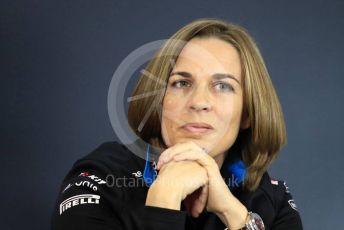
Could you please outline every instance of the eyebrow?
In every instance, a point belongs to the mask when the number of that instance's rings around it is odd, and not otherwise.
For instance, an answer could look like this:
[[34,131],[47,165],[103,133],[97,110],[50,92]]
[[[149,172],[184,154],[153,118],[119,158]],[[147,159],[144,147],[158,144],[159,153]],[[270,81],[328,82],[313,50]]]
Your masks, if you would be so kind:
[[[240,84],[239,80],[232,75],[230,74],[220,73],[216,73],[212,75],[212,79],[213,78],[217,80],[226,79],[224,78],[229,78],[234,80],[239,84]],[[170,77],[174,75],[179,75],[186,78],[191,78],[192,76],[192,74],[188,72],[182,71],[175,71],[177,72],[172,72],[170,75]]]

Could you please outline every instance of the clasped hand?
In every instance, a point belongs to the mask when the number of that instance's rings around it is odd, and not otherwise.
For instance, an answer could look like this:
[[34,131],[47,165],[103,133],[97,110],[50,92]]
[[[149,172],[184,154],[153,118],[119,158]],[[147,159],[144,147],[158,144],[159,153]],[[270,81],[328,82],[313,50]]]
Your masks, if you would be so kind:
[[215,160],[205,152],[206,151],[193,142],[178,143],[161,153],[156,169],[160,170],[158,177],[159,180],[165,179],[169,181],[174,181],[175,186],[172,188],[175,190],[170,192],[177,192],[181,194],[180,198],[183,200],[187,209],[194,217],[198,217],[205,207],[208,212],[212,212],[216,214],[220,214],[226,212],[228,208],[226,201],[232,195],[220,173],[219,167]]

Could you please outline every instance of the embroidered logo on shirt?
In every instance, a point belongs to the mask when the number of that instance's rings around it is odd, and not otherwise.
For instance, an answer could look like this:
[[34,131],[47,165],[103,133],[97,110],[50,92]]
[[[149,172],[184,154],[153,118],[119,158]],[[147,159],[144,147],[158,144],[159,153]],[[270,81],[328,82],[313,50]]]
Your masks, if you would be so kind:
[[93,180],[99,184],[106,184],[106,181],[105,181],[94,175],[92,175],[88,172],[83,172],[78,175],[81,176],[87,177]]
[[70,183],[66,186],[62,192],[63,193],[73,186],[75,185],[76,186],[81,187],[79,186],[83,187],[87,187],[93,190],[93,191],[97,191],[98,190],[97,186],[92,183],[91,183],[88,181],[84,181],[86,180],[82,181],[81,181],[70,184],[72,183]]
[[63,193],[71,187],[72,187],[72,184],[68,184],[62,192]]
[[156,173],[156,169],[157,165],[155,161],[154,160],[151,164],[152,166]]
[[61,202],[60,207],[60,215],[70,208],[80,205],[87,204],[99,204],[100,197],[99,195],[89,194],[82,194],[84,195],[79,195],[71,197]]
[[290,193],[289,187],[288,187],[286,182],[282,183],[284,184],[286,190],[285,191],[286,193]]
[[88,181],[78,181],[80,182],[76,182],[75,185],[79,187],[81,186],[90,188],[91,189],[94,191],[97,191],[98,190],[97,186],[92,183],[91,183]]
[[289,200],[288,201],[288,202],[291,207],[292,208],[297,211],[298,211],[297,207],[293,199]]
[[278,180],[272,179],[271,180],[271,184],[276,185],[280,184],[279,183]]
[[136,171],[138,172],[134,172],[131,174],[138,178],[142,177],[142,175],[141,171]]

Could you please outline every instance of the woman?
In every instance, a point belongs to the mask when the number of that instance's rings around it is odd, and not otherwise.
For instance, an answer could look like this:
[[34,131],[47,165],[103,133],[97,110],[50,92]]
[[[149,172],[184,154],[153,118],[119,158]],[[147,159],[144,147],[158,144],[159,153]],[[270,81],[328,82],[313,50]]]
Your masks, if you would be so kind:
[[[106,143],[84,158],[76,162],[64,181],[53,217],[53,229],[273,229],[302,229],[301,220],[289,190],[285,182],[271,179],[266,170],[286,141],[285,127],[281,107],[259,51],[253,40],[243,28],[218,19],[200,19],[186,25],[174,34],[161,48],[148,64],[145,70],[157,78],[155,82],[141,75],[132,96],[153,92],[162,92],[155,95],[131,102],[129,106],[129,125],[143,141],[147,143],[147,160],[142,159],[134,154],[124,145],[116,142]],[[158,162],[151,165],[150,148],[160,149]],[[142,124],[142,118],[152,106],[160,108]]]

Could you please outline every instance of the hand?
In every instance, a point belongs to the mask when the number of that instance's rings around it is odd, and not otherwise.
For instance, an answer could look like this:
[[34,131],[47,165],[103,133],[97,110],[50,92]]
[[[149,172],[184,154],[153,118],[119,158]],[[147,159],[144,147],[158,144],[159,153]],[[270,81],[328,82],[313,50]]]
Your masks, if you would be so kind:
[[198,206],[195,206],[193,212],[201,213],[203,209],[199,210],[201,205],[199,205],[203,203],[203,208],[207,198],[207,187],[208,179],[206,170],[196,162],[192,161],[181,161],[179,162],[170,162],[162,166],[157,178],[149,189],[146,200],[146,205],[173,209],[180,210],[180,204],[187,196],[197,190],[198,198],[198,202]]
[[183,201],[186,208],[189,214],[190,213],[193,217],[197,218],[203,211],[206,206],[207,201],[208,197],[208,185],[206,185],[200,188],[188,195],[186,197]]
[[184,143],[180,143],[173,146],[161,153],[157,166],[157,169],[159,169],[168,163],[173,161],[177,162],[186,161],[192,161],[196,162],[203,167],[207,171],[207,175],[209,180],[208,185],[209,193],[208,198],[208,202],[206,207],[208,211],[216,213],[220,213],[229,208],[224,206],[223,207],[224,201],[230,192],[221,175],[219,169],[219,167],[213,158],[206,153],[202,148],[193,142],[192,141]]
[[[193,142],[189,142],[176,144],[163,152],[160,156],[157,166],[157,170],[173,162],[192,161],[196,162],[203,167],[207,172],[208,180],[208,197],[206,207],[207,211],[215,213],[227,226],[233,227],[240,226],[245,222],[247,214],[247,208],[239,202],[232,194],[222,177],[218,166],[214,159],[210,156],[199,146]],[[228,217],[232,217],[229,221]]]

